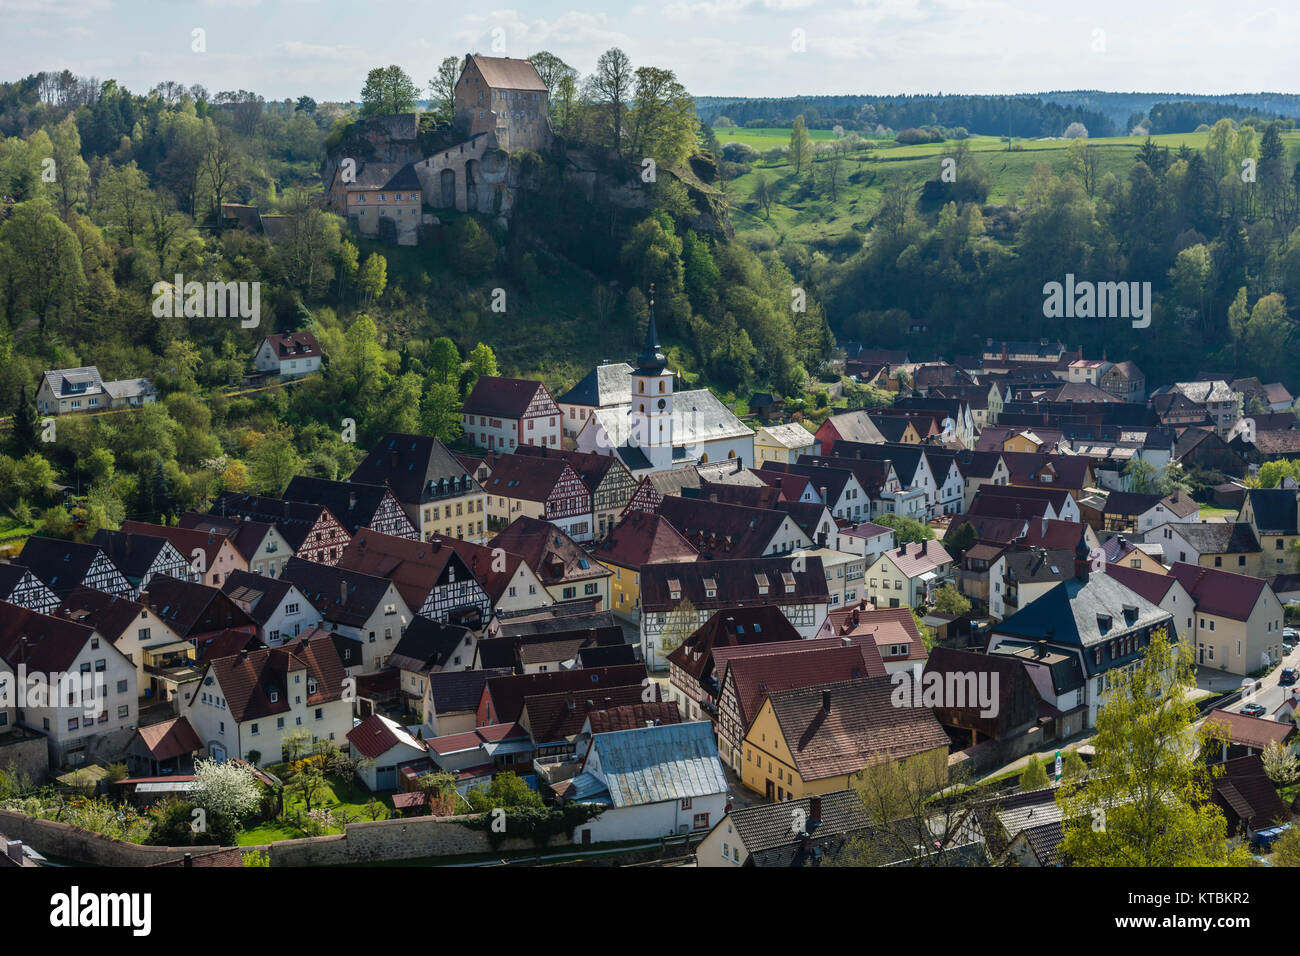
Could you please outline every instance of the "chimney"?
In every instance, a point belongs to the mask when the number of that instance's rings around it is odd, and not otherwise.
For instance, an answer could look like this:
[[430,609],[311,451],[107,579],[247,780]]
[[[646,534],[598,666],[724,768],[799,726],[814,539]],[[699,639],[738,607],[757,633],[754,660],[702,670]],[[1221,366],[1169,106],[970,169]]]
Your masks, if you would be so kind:
[[187,868],[194,866],[192,853],[188,852],[184,854],[183,861],[183,866]]
[[243,648],[238,652],[238,657],[241,662],[248,660],[248,652],[247,648]]
[[814,795],[810,797],[809,814],[809,823],[816,825],[820,824],[822,817],[822,803],[820,795]]
[[822,708],[825,714],[831,714],[831,692],[828,690],[824,690],[822,694]]
[[357,502],[357,496],[355,491],[349,491],[349,500],[348,509],[351,510],[355,509]]
[[10,860],[19,865],[23,863],[24,858],[23,845],[21,841],[14,840],[6,841],[6,855]]
[[843,636],[841,640],[841,644],[846,647],[853,646],[853,642],[851,636]]
[[340,604],[346,604],[348,595],[347,582],[344,580],[340,580]]

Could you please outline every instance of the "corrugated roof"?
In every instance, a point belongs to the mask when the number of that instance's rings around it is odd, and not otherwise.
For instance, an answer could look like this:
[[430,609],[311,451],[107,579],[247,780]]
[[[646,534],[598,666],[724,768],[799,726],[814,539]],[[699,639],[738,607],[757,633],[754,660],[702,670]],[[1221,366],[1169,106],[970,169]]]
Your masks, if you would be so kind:
[[727,793],[728,785],[717,752],[716,743],[710,722],[701,721],[671,725],[661,725],[594,735],[591,750],[598,755],[599,772],[605,781],[614,807],[625,807]]

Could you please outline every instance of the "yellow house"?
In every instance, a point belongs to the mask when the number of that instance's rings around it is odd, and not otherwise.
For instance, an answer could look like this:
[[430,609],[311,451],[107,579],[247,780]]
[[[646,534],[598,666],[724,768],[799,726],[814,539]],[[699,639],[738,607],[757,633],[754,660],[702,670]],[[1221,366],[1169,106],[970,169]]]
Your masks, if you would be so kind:
[[1019,432],[1011,435],[1004,440],[1002,450],[1010,452],[1037,453],[1045,442],[1032,432]]
[[815,454],[817,441],[813,433],[799,423],[777,425],[768,425],[758,428],[754,437],[754,457],[755,465],[760,467],[764,461],[774,461],[796,464],[800,454]]
[[918,694],[915,706],[897,704],[893,679],[885,675],[773,692],[765,699],[742,741],[741,779],[745,786],[771,800],[790,800],[847,789],[860,781],[867,767],[890,760],[946,759],[950,740],[930,708],[922,706]]
[[596,548],[594,556],[599,563],[611,572],[609,609],[619,616],[634,622],[639,619],[640,601],[640,572],[644,566],[657,563],[691,561],[698,557],[698,552],[667,520],[658,515],[634,510],[611,529],[609,534]]

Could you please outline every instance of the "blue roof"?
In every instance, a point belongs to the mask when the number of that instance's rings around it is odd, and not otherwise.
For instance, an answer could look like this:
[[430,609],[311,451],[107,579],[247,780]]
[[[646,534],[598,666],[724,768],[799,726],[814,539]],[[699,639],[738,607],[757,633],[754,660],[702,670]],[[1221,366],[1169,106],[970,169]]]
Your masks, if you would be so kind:
[[711,723],[706,720],[686,723],[639,728],[593,735],[591,747],[598,756],[599,774],[605,779],[614,807],[639,805],[726,793],[728,785],[719,757]]

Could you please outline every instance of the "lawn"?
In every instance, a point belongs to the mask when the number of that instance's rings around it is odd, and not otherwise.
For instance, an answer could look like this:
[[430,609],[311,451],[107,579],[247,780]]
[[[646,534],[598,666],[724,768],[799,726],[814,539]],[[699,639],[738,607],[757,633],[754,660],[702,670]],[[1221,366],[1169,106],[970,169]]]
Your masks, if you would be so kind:
[[[284,794],[284,811],[279,819],[266,821],[255,828],[246,829],[239,834],[237,841],[238,845],[256,845],[304,837],[310,835],[296,821],[306,815],[307,809],[299,794],[288,787]],[[370,820],[366,805],[371,795],[359,781],[354,780],[350,785],[337,775],[328,775],[324,786],[314,797],[312,806],[351,814],[355,822]],[[376,798],[383,807],[379,819],[385,819],[393,815],[391,795],[377,794]],[[334,827],[328,833],[342,833],[342,827]]]
[[1238,513],[1238,509],[1216,507],[1205,505],[1200,508],[1199,519],[1203,521],[1208,520],[1226,519],[1235,520]]

